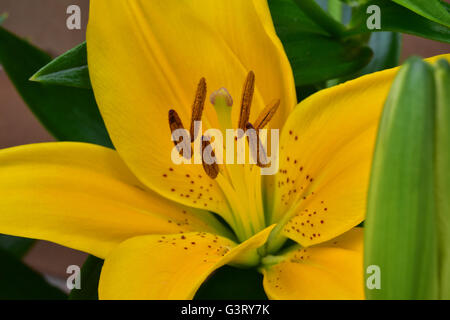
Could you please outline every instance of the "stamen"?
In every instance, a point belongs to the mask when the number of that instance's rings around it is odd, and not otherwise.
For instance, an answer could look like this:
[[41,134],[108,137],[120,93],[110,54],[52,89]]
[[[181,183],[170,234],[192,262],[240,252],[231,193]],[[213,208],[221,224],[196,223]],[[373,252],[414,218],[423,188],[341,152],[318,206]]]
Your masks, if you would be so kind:
[[274,100],[268,105],[266,107],[260,114],[257,119],[254,126],[255,126],[256,130],[258,131],[263,128],[268,124],[275,114],[280,104],[280,99],[275,99],[277,100]]
[[247,122],[248,124],[250,114],[250,110],[254,92],[255,80],[255,76],[253,71],[250,71],[246,79],[243,90],[242,97],[240,115],[238,126],[241,129],[245,131]]
[[[256,161],[257,166],[261,167],[262,168],[270,167],[270,163],[268,163],[267,155],[262,144],[260,140],[258,131],[257,131],[251,123],[247,123],[246,128],[246,130],[252,129],[255,130],[256,134],[256,153],[255,151],[249,143],[249,148],[251,153],[255,159]],[[260,158],[261,156],[263,159],[263,163]]]
[[[215,161],[207,161],[212,163],[210,164],[209,165],[206,161],[205,163],[204,153],[205,149],[210,146],[210,142],[208,141],[204,141],[202,138],[202,159],[203,167],[205,172],[210,178],[215,179],[218,175],[219,171],[219,167]],[[211,156],[215,158],[215,154],[213,150],[211,152]],[[214,159],[210,159],[208,160],[212,160]]]
[[195,121],[201,121],[205,100],[206,99],[207,87],[205,78],[201,78],[198,85],[196,93],[194,102],[192,108],[192,113],[190,130],[191,142],[194,142],[195,138],[194,125]]
[[[184,129],[184,127],[181,120],[179,116],[175,110],[171,109],[168,114],[169,122],[169,124],[172,136],[173,136],[174,131],[178,129]],[[193,158],[192,157],[192,149],[190,154],[184,156],[184,151],[183,149],[187,147],[185,146],[191,142],[189,141],[183,142],[183,137],[181,137],[180,136],[181,140],[177,141],[173,139],[174,144],[178,151],[181,157],[182,156],[183,156],[187,159]]]
[[171,109],[170,108],[168,115],[169,123],[171,131],[171,133],[178,129],[184,129],[184,127],[180,118],[178,114],[175,110]]

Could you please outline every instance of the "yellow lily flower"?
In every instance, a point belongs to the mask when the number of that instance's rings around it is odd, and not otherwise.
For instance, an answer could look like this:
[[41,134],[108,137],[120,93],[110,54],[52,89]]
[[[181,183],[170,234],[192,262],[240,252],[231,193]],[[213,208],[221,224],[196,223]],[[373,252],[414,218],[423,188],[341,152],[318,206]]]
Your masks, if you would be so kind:
[[[120,1],[92,0],[88,33],[88,57],[91,79],[97,101],[116,151],[85,143],[59,142],[16,147],[0,151],[0,233],[52,241],[105,259],[98,293],[101,299],[191,299],[207,277],[219,267],[228,264],[259,269],[264,274],[264,287],[269,299],[363,299],[362,229],[355,228],[364,218],[369,175],[378,122],[389,89],[397,70],[393,69],[370,75],[317,93],[296,106],[295,86],[289,62],[274,29],[266,0]],[[183,123],[190,123],[192,98],[205,100],[206,87],[217,89],[225,87],[232,97],[238,97],[245,81],[244,106],[250,110],[249,95],[253,94],[249,122],[267,114],[266,103],[279,99],[279,107],[267,127],[282,129],[280,141],[280,171],[274,176],[261,176],[257,165],[222,165],[212,174],[201,165],[174,165],[171,159],[173,146],[168,118],[169,110],[175,110]],[[234,107],[221,111],[206,104],[202,119],[208,128],[219,128],[221,123],[241,124],[241,106],[235,102]],[[287,238],[296,241],[296,245],[282,249]],[[215,215],[220,216],[232,229],[227,228]],[[195,96],[196,85],[201,78],[198,92]]]

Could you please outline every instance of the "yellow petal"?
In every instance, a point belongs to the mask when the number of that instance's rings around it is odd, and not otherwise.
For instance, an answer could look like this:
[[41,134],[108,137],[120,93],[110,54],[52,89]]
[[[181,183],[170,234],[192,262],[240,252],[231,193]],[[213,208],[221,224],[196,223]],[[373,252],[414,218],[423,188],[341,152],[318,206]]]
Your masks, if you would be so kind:
[[107,257],[101,273],[99,292],[99,299],[192,299],[200,286],[213,271],[226,264],[246,264],[257,258],[256,249],[263,245],[272,229],[270,226],[238,246],[228,239],[205,233],[192,233],[181,235],[157,236],[143,236],[130,239],[124,242]]
[[[292,72],[280,42],[275,33],[266,1],[216,0],[181,1],[177,0],[153,1],[117,1],[97,0],[91,2],[90,18],[87,36],[88,55],[91,79],[98,104],[116,148],[132,171],[147,185],[166,197],[193,207],[204,208],[219,213],[230,222],[225,198],[217,184],[206,176],[201,165],[174,165],[171,160],[172,144],[168,121],[168,110],[172,108],[177,110],[185,126],[189,130],[190,114],[197,84],[201,77],[205,77],[208,85],[208,95],[221,87],[226,87],[235,100],[233,112],[236,126],[241,92],[247,72],[251,70],[255,71],[257,82],[251,120],[255,119],[266,104],[276,98],[281,98],[282,102],[277,119],[273,120],[274,126],[279,128],[296,102]],[[215,128],[220,128],[212,113],[213,109],[207,98],[204,118]],[[175,185],[177,192],[170,192]],[[190,195],[190,189],[194,190],[194,196]],[[204,130],[207,124],[204,120]]]
[[[280,170],[277,175],[274,212],[272,221],[276,221],[284,217],[293,217],[283,230],[283,234],[304,246],[308,246],[331,239],[357,225],[364,219],[366,206],[366,197],[373,153],[376,138],[378,122],[392,82],[398,70],[397,68],[368,75],[335,87],[321,91],[299,104],[289,118],[282,132],[280,144]],[[429,60],[434,61],[439,57]]]
[[209,213],[185,207],[166,200],[144,187],[129,171],[115,151],[95,145],[79,143],[45,143],[0,150],[0,233],[46,240],[90,253],[103,258],[115,246],[127,239],[138,235],[197,231],[222,232],[214,226],[221,226]]
[[285,260],[271,267],[263,269],[265,291],[270,299],[351,299],[364,299],[363,262],[363,232],[361,228],[355,228],[342,236],[326,243],[309,248],[300,248],[285,255]]

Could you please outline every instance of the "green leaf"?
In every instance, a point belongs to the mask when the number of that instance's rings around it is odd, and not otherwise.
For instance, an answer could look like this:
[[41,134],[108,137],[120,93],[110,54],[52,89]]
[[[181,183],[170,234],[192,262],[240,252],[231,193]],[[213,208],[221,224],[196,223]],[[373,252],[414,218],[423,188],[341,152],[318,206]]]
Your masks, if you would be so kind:
[[379,32],[370,34],[369,46],[375,54],[369,64],[364,69],[357,73],[350,76],[331,80],[327,82],[327,86],[330,87],[359,77],[368,74],[395,67],[399,64],[401,49],[401,34],[390,32]]
[[24,264],[18,259],[11,254],[5,251],[0,249],[0,300],[18,300],[16,299],[27,300],[36,299],[43,300],[52,299],[50,300],[61,299],[66,299],[67,297],[63,292],[49,284],[43,277]]
[[0,62],[7,74],[22,97],[32,111],[47,129],[57,140],[88,142],[105,146],[113,147],[100,114],[92,91],[78,88],[55,86],[29,81],[30,77],[43,66],[49,63],[51,59],[47,54],[4,29],[0,27]]
[[438,226],[440,262],[440,279],[441,285],[440,294],[440,298],[450,300],[450,147],[450,66],[447,60],[440,60],[436,65],[435,77],[437,93],[436,106],[436,194],[436,198],[438,217]]
[[341,22],[342,22],[343,14],[343,8],[344,4],[342,2],[338,1],[328,1],[327,4],[327,10],[328,12],[336,21]]
[[315,34],[328,35],[327,31],[321,27],[303,13],[299,7],[295,4],[293,0],[269,0],[268,2],[272,17],[273,18],[277,33],[286,36],[298,34],[309,33]]
[[369,45],[373,52],[374,52],[374,56],[370,63],[362,70],[360,75],[367,74],[398,66],[400,58],[401,48],[401,36],[399,33],[387,32],[378,32],[372,34],[370,40]]
[[346,3],[342,3],[341,1],[329,0],[316,0],[316,2],[334,18],[339,22],[345,25],[346,25],[350,22],[352,13],[352,7]]
[[44,83],[58,85],[81,88],[87,89],[91,89],[91,85],[87,63],[87,55],[86,42],[84,42],[53,60],[42,68],[30,78],[30,80]]
[[267,298],[262,284],[263,276],[253,269],[239,269],[228,266],[224,266],[216,271],[199,289],[194,299],[199,300],[266,300]]
[[0,249],[7,251],[16,257],[16,258],[21,259],[29,250],[33,245],[35,242],[35,240],[26,238],[23,238],[6,235],[0,234]]
[[98,258],[91,255],[88,257],[81,270],[81,289],[73,289],[69,296],[69,300],[98,300],[98,287],[100,275],[104,260]]
[[425,0],[427,1],[419,0],[391,0],[398,4],[403,6],[428,19],[433,21],[444,25],[450,28],[450,14],[442,4],[439,0]]
[[448,11],[446,12],[450,12],[450,3],[446,2],[445,2],[442,0],[440,0],[441,5]]
[[367,215],[365,222],[365,268],[374,265],[380,267],[381,289],[369,289],[366,285],[366,298],[371,299],[436,299],[438,295],[438,273],[437,228],[435,207],[434,148],[434,132],[435,112],[434,108],[435,90],[432,67],[416,57],[408,61],[400,70],[393,84],[385,105],[379,128],[372,168]]
[[293,0],[302,12],[318,25],[330,35],[334,36],[339,38],[342,34],[345,28],[342,24],[335,20],[328,12],[324,11],[318,3],[314,0]]
[[[343,2],[347,4],[348,5],[353,7],[362,5],[368,2],[370,0],[341,0],[341,2]],[[331,0],[329,1],[333,1],[335,0]]]
[[354,40],[342,41],[334,38],[303,13],[292,0],[270,0],[269,4],[276,31],[282,42],[292,67],[294,75],[296,86],[301,86],[319,83],[327,80],[350,75],[356,73],[369,63],[372,56],[371,49]]
[[[373,0],[363,6],[359,7],[355,10],[352,18],[351,29],[346,32],[347,37],[357,34],[370,32],[389,31],[405,33],[444,42],[450,43],[450,28],[441,24],[437,23],[419,15],[412,11],[389,0]],[[376,5],[380,7],[381,11],[381,30],[368,30],[366,24],[368,16],[366,12],[367,7],[371,5]]]

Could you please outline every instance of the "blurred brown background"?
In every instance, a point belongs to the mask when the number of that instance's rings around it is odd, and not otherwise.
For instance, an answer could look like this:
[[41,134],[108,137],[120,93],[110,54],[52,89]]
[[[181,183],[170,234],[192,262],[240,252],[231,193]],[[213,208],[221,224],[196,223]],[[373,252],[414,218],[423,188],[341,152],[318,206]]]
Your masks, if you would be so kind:
[[[84,40],[88,15],[88,0],[0,0],[0,13],[7,12],[10,16],[3,25],[8,29],[38,45],[55,56],[61,54]],[[0,67],[0,149],[13,146],[38,142],[52,141],[53,139],[45,130],[26,107]],[[79,252],[41,241],[30,251],[26,258],[26,262],[34,268],[54,277],[64,279],[67,266],[72,264],[81,265],[87,255]],[[427,57],[450,52],[450,45],[405,35],[403,45],[402,60],[413,54]],[[66,10],[68,6],[74,4],[80,6],[83,26],[81,30],[68,30],[66,26],[67,15]]]

